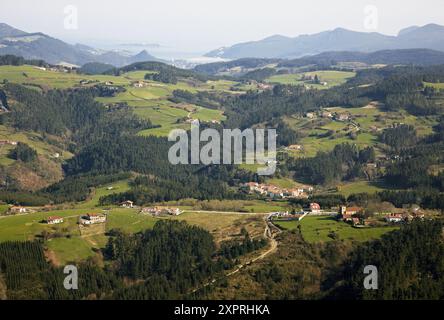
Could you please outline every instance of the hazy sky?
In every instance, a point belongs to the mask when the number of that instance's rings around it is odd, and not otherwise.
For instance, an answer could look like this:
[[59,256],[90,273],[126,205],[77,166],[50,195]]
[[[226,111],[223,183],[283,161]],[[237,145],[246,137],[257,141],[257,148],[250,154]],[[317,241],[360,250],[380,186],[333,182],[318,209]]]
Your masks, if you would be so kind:
[[[275,34],[293,36],[312,33],[341,27],[364,32],[365,5],[374,5],[378,10],[379,23],[376,31],[388,34],[396,34],[401,28],[412,25],[422,25],[433,22],[444,25],[444,6],[442,0],[312,0],[308,1],[286,0],[128,0],[121,1],[112,0],[0,0],[0,22],[5,22],[25,31],[32,32],[40,31],[67,41],[95,44],[103,42],[152,42],[189,50],[207,50],[244,41],[257,40]],[[78,30],[65,30],[64,25],[65,16],[64,9],[68,5],[74,5],[78,10]]]

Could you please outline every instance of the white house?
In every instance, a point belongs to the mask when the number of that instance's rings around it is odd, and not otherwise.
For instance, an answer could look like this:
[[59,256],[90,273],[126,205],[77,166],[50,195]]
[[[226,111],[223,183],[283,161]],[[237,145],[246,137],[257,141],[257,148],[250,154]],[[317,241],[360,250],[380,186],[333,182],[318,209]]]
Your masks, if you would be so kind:
[[133,208],[134,204],[134,202],[129,200],[128,200],[126,201],[125,201],[121,203],[121,207],[128,208]]
[[56,216],[51,216],[46,219],[46,223],[51,225],[56,224],[64,223],[62,222],[64,221],[62,217]]

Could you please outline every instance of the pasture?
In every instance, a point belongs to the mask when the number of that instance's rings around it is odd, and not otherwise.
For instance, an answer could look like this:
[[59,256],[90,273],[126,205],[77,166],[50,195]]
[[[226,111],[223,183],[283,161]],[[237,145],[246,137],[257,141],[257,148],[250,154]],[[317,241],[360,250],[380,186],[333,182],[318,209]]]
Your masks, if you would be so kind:
[[[321,71],[306,72],[302,73],[288,74],[276,75],[272,76],[265,81],[273,83],[287,84],[294,85],[302,85],[304,84],[313,89],[326,89],[343,84],[350,78],[355,76],[355,72],[350,72],[327,70],[319,70]],[[302,80],[302,76],[309,77],[313,77],[317,75],[321,82],[326,82],[326,85],[312,83],[309,81]]]
[[[48,238],[45,242],[50,259],[55,263],[64,263],[83,260],[96,254],[96,250],[104,247],[108,238],[104,233],[81,236],[78,225],[79,216],[93,212],[101,212],[101,209],[68,209],[45,212],[30,213],[25,215],[6,216],[0,217],[0,242],[11,241],[22,241]],[[162,219],[171,219],[183,221],[202,227],[212,233],[216,241],[225,240],[239,234],[242,227],[247,228],[253,237],[263,232],[264,224],[262,215],[221,214],[215,213],[208,213],[186,212],[179,216],[172,216],[157,218],[147,215],[139,214],[138,209],[111,208],[108,212],[106,227],[107,232],[114,229],[118,229],[128,233],[135,233],[152,228],[156,222]],[[60,216],[64,218],[64,222],[56,225],[48,225],[43,222],[48,216]],[[120,186],[124,187],[123,182],[119,182]]]
[[397,229],[397,227],[382,227],[360,228],[355,228],[345,222],[337,221],[333,216],[311,216],[309,215],[299,222],[297,221],[278,221],[274,223],[283,229],[292,230],[296,230],[300,224],[300,226],[303,238],[308,242],[313,243],[331,241],[333,240],[332,236],[340,240],[350,240],[362,242],[367,241],[381,237],[383,234]]

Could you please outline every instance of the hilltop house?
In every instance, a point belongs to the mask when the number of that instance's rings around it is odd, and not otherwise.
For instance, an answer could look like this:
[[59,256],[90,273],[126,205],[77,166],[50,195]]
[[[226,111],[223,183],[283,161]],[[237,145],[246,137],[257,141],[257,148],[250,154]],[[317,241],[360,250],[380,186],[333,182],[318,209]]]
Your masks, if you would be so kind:
[[46,219],[46,223],[51,225],[56,224],[64,223],[62,222],[64,221],[62,217],[56,216],[51,216]]
[[127,200],[125,201],[120,204],[122,206],[120,207],[129,208],[133,208],[134,204],[134,202],[129,200]]

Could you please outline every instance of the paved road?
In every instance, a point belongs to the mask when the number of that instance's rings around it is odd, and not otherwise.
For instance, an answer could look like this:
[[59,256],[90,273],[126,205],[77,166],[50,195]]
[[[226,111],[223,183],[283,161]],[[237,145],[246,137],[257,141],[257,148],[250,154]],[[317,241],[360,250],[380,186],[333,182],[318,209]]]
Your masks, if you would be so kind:
[[206,213],[225,214],[229,214],[248,215],[267,215],[270,213],[259,213],[245,212],[227,211],[215,211],[197,210],[185,210],[182,212],[197,213]]

